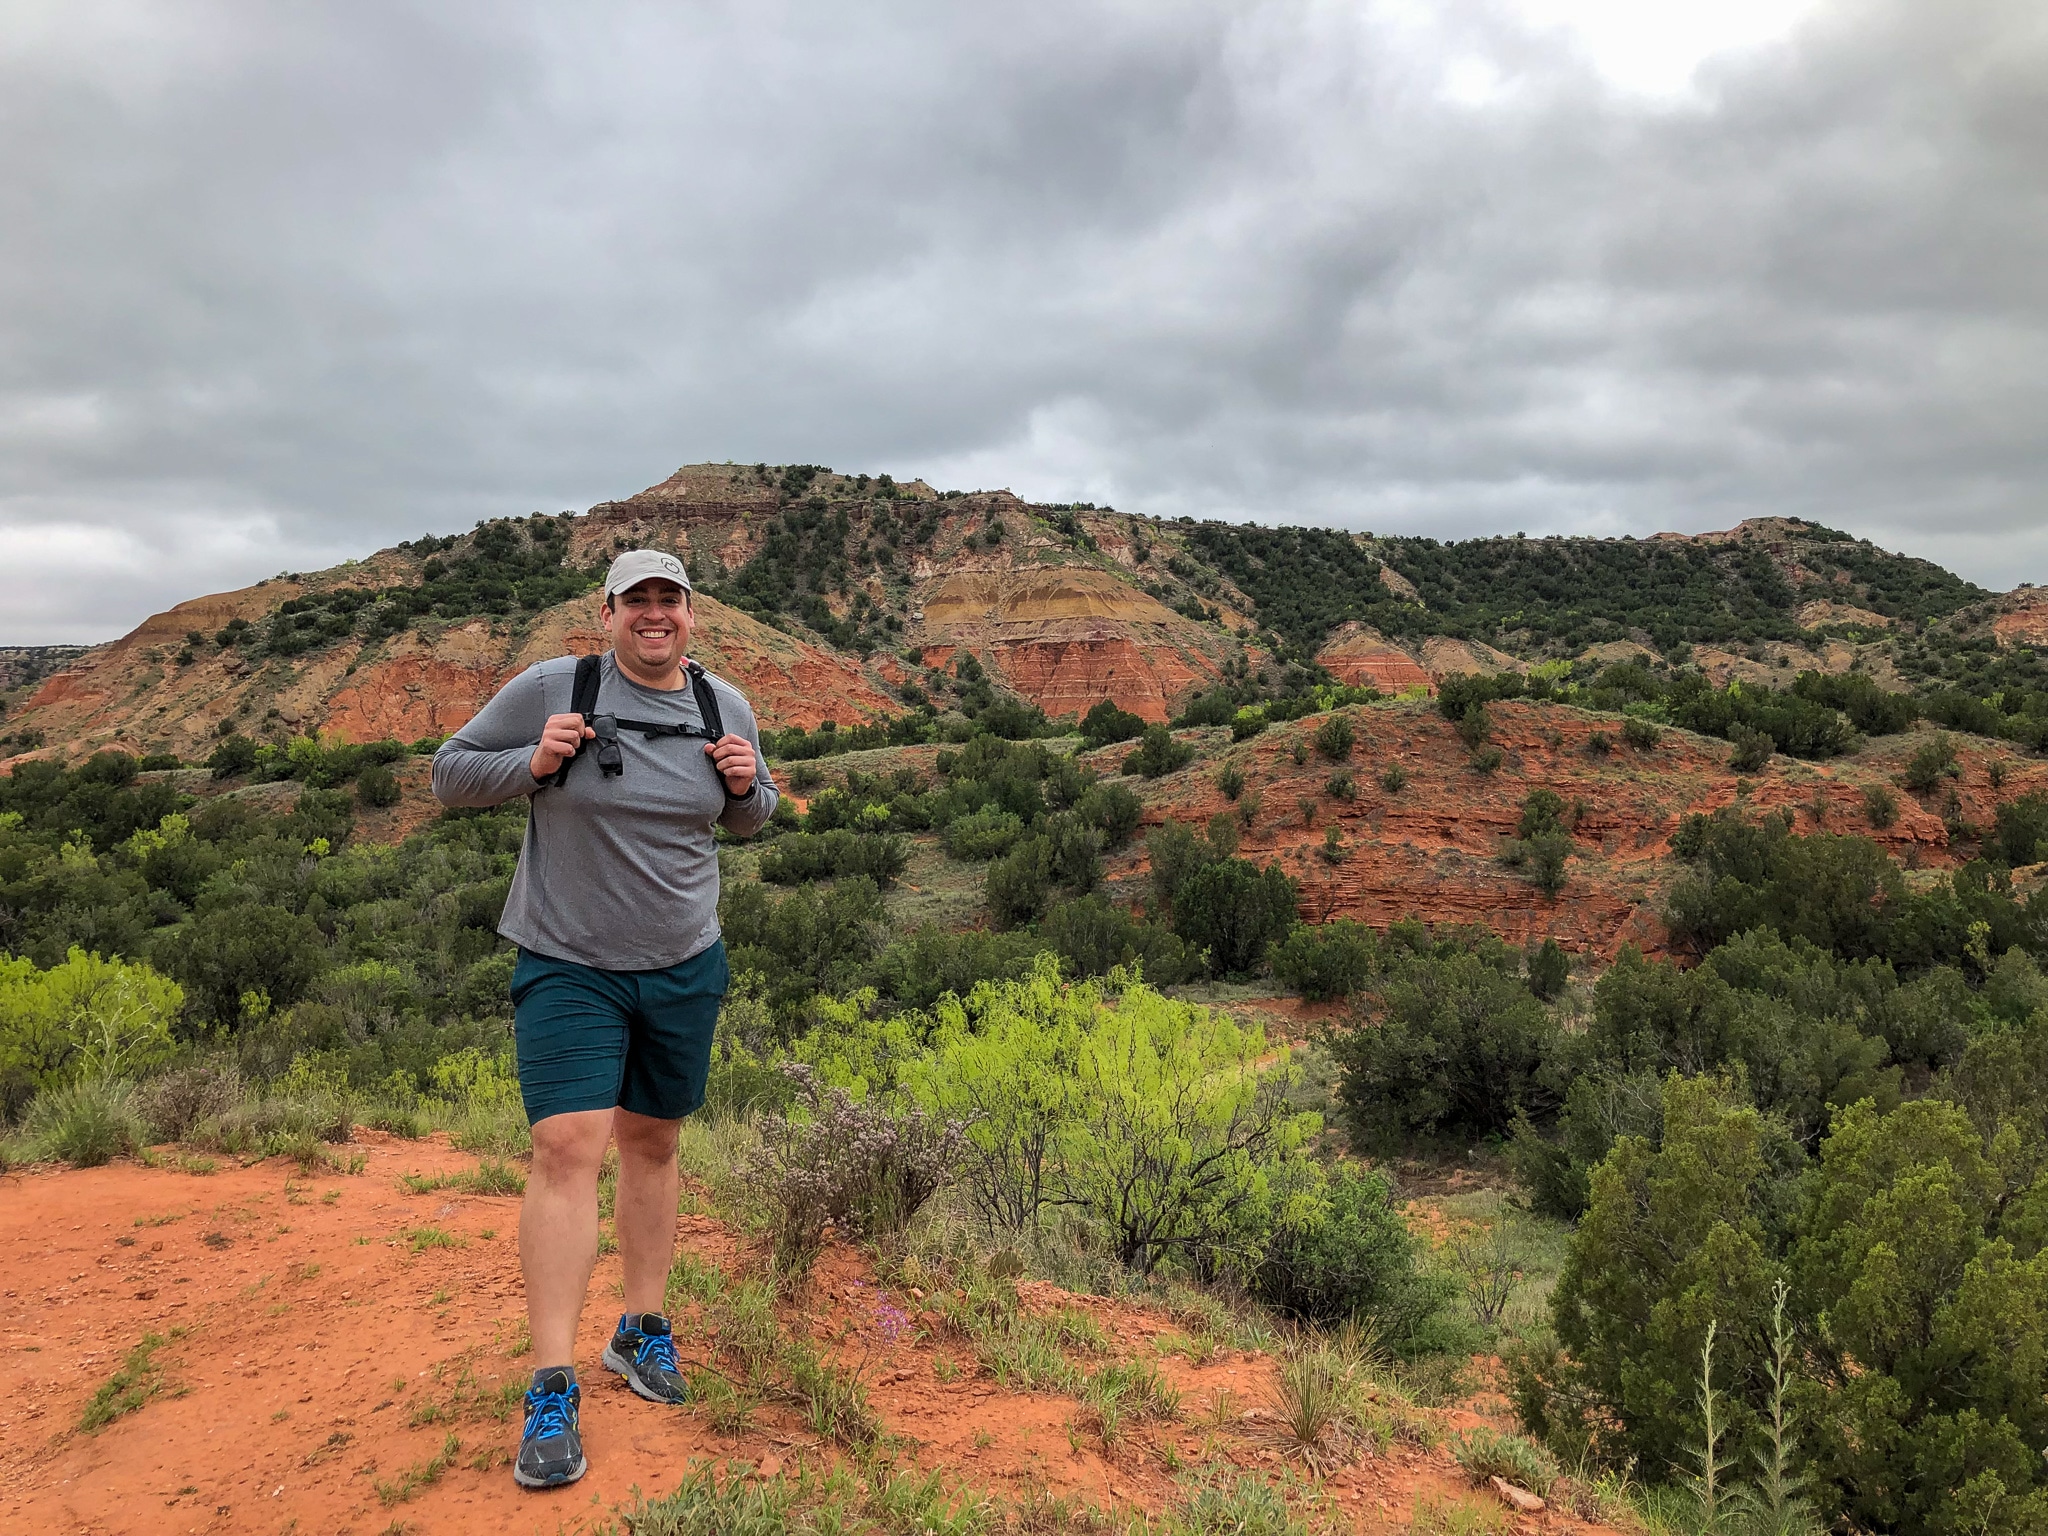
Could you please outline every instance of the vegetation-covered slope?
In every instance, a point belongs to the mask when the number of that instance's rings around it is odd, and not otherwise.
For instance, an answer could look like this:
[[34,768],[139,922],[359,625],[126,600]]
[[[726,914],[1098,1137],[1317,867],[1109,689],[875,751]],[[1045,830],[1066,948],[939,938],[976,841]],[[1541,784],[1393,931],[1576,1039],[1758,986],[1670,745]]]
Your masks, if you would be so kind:
[[[523,806],[444,814],[425,795],[426,751],[514,666],[596,643],[588,586],[614,549],[652,543],[687,553],[702,588],[706,656],[760,700],[785,804],[761,838],[721,849],[723,929],[734,970],[684,1217],[706,1239],[672,1276],[671,1303],[709,1341],[697,1404],[665,1445],[760,1436],[841,1483],[762,1477],[761,1529],[1100,1529],[1095,1512],[974,1481],[995,1461],[1036,1466],[1010,1421],[1061,1431],[1059,1454],[1179,1531],[1372,1528],[1372,1454],[1430,1433],[1425,1411],[1493,1371],[1528,1439],[1464,1416],[1455,1476],[1542,1488],[1578,1516],[1621,1510],[1657,1531],[2033,1532],[2048,1518],[2047,1328],[2048,714],[2033,607],[1798,523],[1692,540],[1453,544],[1167,523],[795,468],[700,466],[586,517],[519,518],[181,608],[39,685],[7,724],[48,736],[0,782],[0,1156],[9,1161],[294,1157],[305,1171],[347,1168],[354,1126],[445,1131],[489,1160],[413,1174],[408,1191],[515,1188],[527,1132],[514,1085],[507,947],[494,931],[524,829]],[[1006,1421],[902,1481],[918,1423],[957,1417],[953,1378],[1002,1391]],[[475,1330],[449,1342],[427,1415],[489,1415]],[[404,1228],[433,1316],[485,1273],[431,1268],[482,1230]],[[1170,1317],[1179,1336],[1124,1348],[1020,1275],[1117,1298],[1121,1328]],[[738,1508],[701,1483],[643,1502],[635,1529],[716,1528]],[[1492,1505],[1433,1506],[1407,1487],[1378,1522],[1428,1535],[1493,1527]],[[104,1398],[140,1410],[180,1355],[142,1339]],[[1252,1349],[1277,1418],[1222,1397],[1224,1344]],[[384,1504],[454,1476],[453,1451],[427,1444]],[[323,1509],[361,1523],[369,1498],[331,1469],[310,1479]],[[1318,658],[1372,675],[1426,680],[1434,698],[1337,683]],[[933,1388],[863,1374],[880,1349]]]

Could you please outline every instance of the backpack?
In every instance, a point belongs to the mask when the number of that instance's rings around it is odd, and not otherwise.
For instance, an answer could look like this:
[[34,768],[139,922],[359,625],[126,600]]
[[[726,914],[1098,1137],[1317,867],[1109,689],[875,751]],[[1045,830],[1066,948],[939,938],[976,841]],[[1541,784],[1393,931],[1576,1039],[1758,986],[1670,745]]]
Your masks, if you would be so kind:
[[[677,724],[658,723],[594,716],[601,680],[602,652],[577,657],[570,709],[600,734],[580,742],[576,752],[558,768],[548,783],[556,788],[562,786],[575,762],[594,744],[601,772],[607,777],[620,776],[624,767],[615,741],[618,730],[637,731],[647,738],[670,736],[716,741],[724,735],[720,710],[707,674],[696,661],[688,661],[686,670],[703,725],[703,730]],[[599,720],[610,720],[612,729],[608,733],[597,725]]]

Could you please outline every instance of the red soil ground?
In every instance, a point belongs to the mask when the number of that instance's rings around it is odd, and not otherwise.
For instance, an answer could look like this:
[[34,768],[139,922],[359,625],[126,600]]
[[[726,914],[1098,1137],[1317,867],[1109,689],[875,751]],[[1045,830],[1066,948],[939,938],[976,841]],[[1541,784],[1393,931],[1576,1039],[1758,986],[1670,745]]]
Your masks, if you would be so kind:
[[[124,1163],[89,1171],[34,1170],[6,1178],[0,1204],[0,1322],[11,1389],[0,1401],[0,1528],[10,1532],[125,1532],[516,1533],[601,1529],[636,1488],[657,1496],[707,1459],[762,1476],[831,1458],[791,1410],[763,1410],[739,1438],[717,1435],[700,1412],[648,1405],[595,1365],[619,1294],[616,1255],[601,1260],[579,1344],[590,1474],[573,1488],[543,1495],[518,1491],[507,1468],[519,1425],[479,1415],[422,1423],[427,1405],[450,1405],[463,1373],[482,1394],[526,1380],[514,1199],[403,1191],[400,1176],[467,1170],[475,1161],[434,1138],[414,1143],[364,1131],[360,1174],[306,1173],[284,1160],[242,1167],[227,1159],[212,1176]],[[912,1297],[892,1297],[921,1325],[892,1343],[881,1330],[876,1277],[856,1251],[835,1247],[821,1260],[802,1311],[785,1312],[785,1327],[807,1330],[844,1364],[858,1365],[888,1431],[904,1442],[907,1460],[1007,1502],[1041,1489],[1123,1509],[1160,1510],[1173,1496],[1168,1456],[1278,1473],[1282,1462],[1262,1419],[1238,1413],[1273,1403],[1276,1364],[1269,1356],[1223,1351],[1199,1368],[1172,1354],[1160,1366],[1184,1395],[1180,1422],[1131,1434],[1110,1453],[1080,1427],[1073,1398],[1002,1391]],[[1337,1527],[1379,1532],[1403,1526],[1417,1497],[1468,1493],[1446,1452],[1402,1447],[1334,1473],[1324,1486]],[[78,1428],[85,1405],[146,1333],[162,1334],[163,1391],[94,1434]],[[1123,1350],[1176,1329],[1161,1313],[1025,1284],[1026,1303],[1086,1306]],[[681,1245],[728,1268],[751,1260],[747,1245],[709,1216],[679,1216]],[[379,1492],[440,1452],[451,1431],[461,1449],[440,1479],[392,1505]],[[1598,1529],[1556,1511],[1520,1523],[1524,1533]],[[414,1253],[409,1234],[430,1226],[460,1242]],[[679,1318],[684,1354],[702,1353],[701,1328]],[[959,1368],[949,1383],[934,1372],[941,1355]],[[1478,1422],[1455,1411],[1446,1426]]]

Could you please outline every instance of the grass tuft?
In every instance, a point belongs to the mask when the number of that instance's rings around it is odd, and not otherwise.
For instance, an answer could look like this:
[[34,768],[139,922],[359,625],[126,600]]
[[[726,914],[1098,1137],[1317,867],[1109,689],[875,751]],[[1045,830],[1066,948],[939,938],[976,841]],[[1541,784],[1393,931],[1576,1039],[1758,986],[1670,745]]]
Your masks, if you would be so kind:
[[1480,1427],[1468,1433],[1455,1433],[1449,1438],[1452,1456],[1475,1485],[1483,1485],[1493,1476],[1547,1498],[1561,1474],[1550,1454],[1525,1438]]
[[409,1500],[422,1489],[435,1483],[455,1462],[461,1447],[460,1439],[451,1432],[446,1438],[442,1448],[435,1456],[416,1463],[406,1469],[392,1482],[377,1481],[374,1486],[380,1501],[387,1507]]
[[120,1417],[139,1409],[149,1400],[166,1390],[167,1383],[162,1366],[155,1359],[156,1353],[172,1338],[179,1337],[183,1330],[175,1330],[169,1337],[149,1331],[126,1355],[120,1368],[97,1389],[82,1411],[79,1428],[88,1433],[94,1433]]

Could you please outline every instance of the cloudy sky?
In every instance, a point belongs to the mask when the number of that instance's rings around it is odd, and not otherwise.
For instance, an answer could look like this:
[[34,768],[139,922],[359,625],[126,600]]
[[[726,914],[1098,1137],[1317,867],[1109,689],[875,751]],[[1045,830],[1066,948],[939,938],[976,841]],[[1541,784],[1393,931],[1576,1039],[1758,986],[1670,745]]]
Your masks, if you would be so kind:
[[2048,579],[2048,13],[2038,0],[1165,0],[1161,2],[613,4],[0,1],[0,643],[105,639],[174,600],[505,513],[577,508],[637,490],[693,459],[803,461],[1150,510],[1433,533],[1702,531],[1761,513],[1805,515],[1931,557],[1995,587]]

